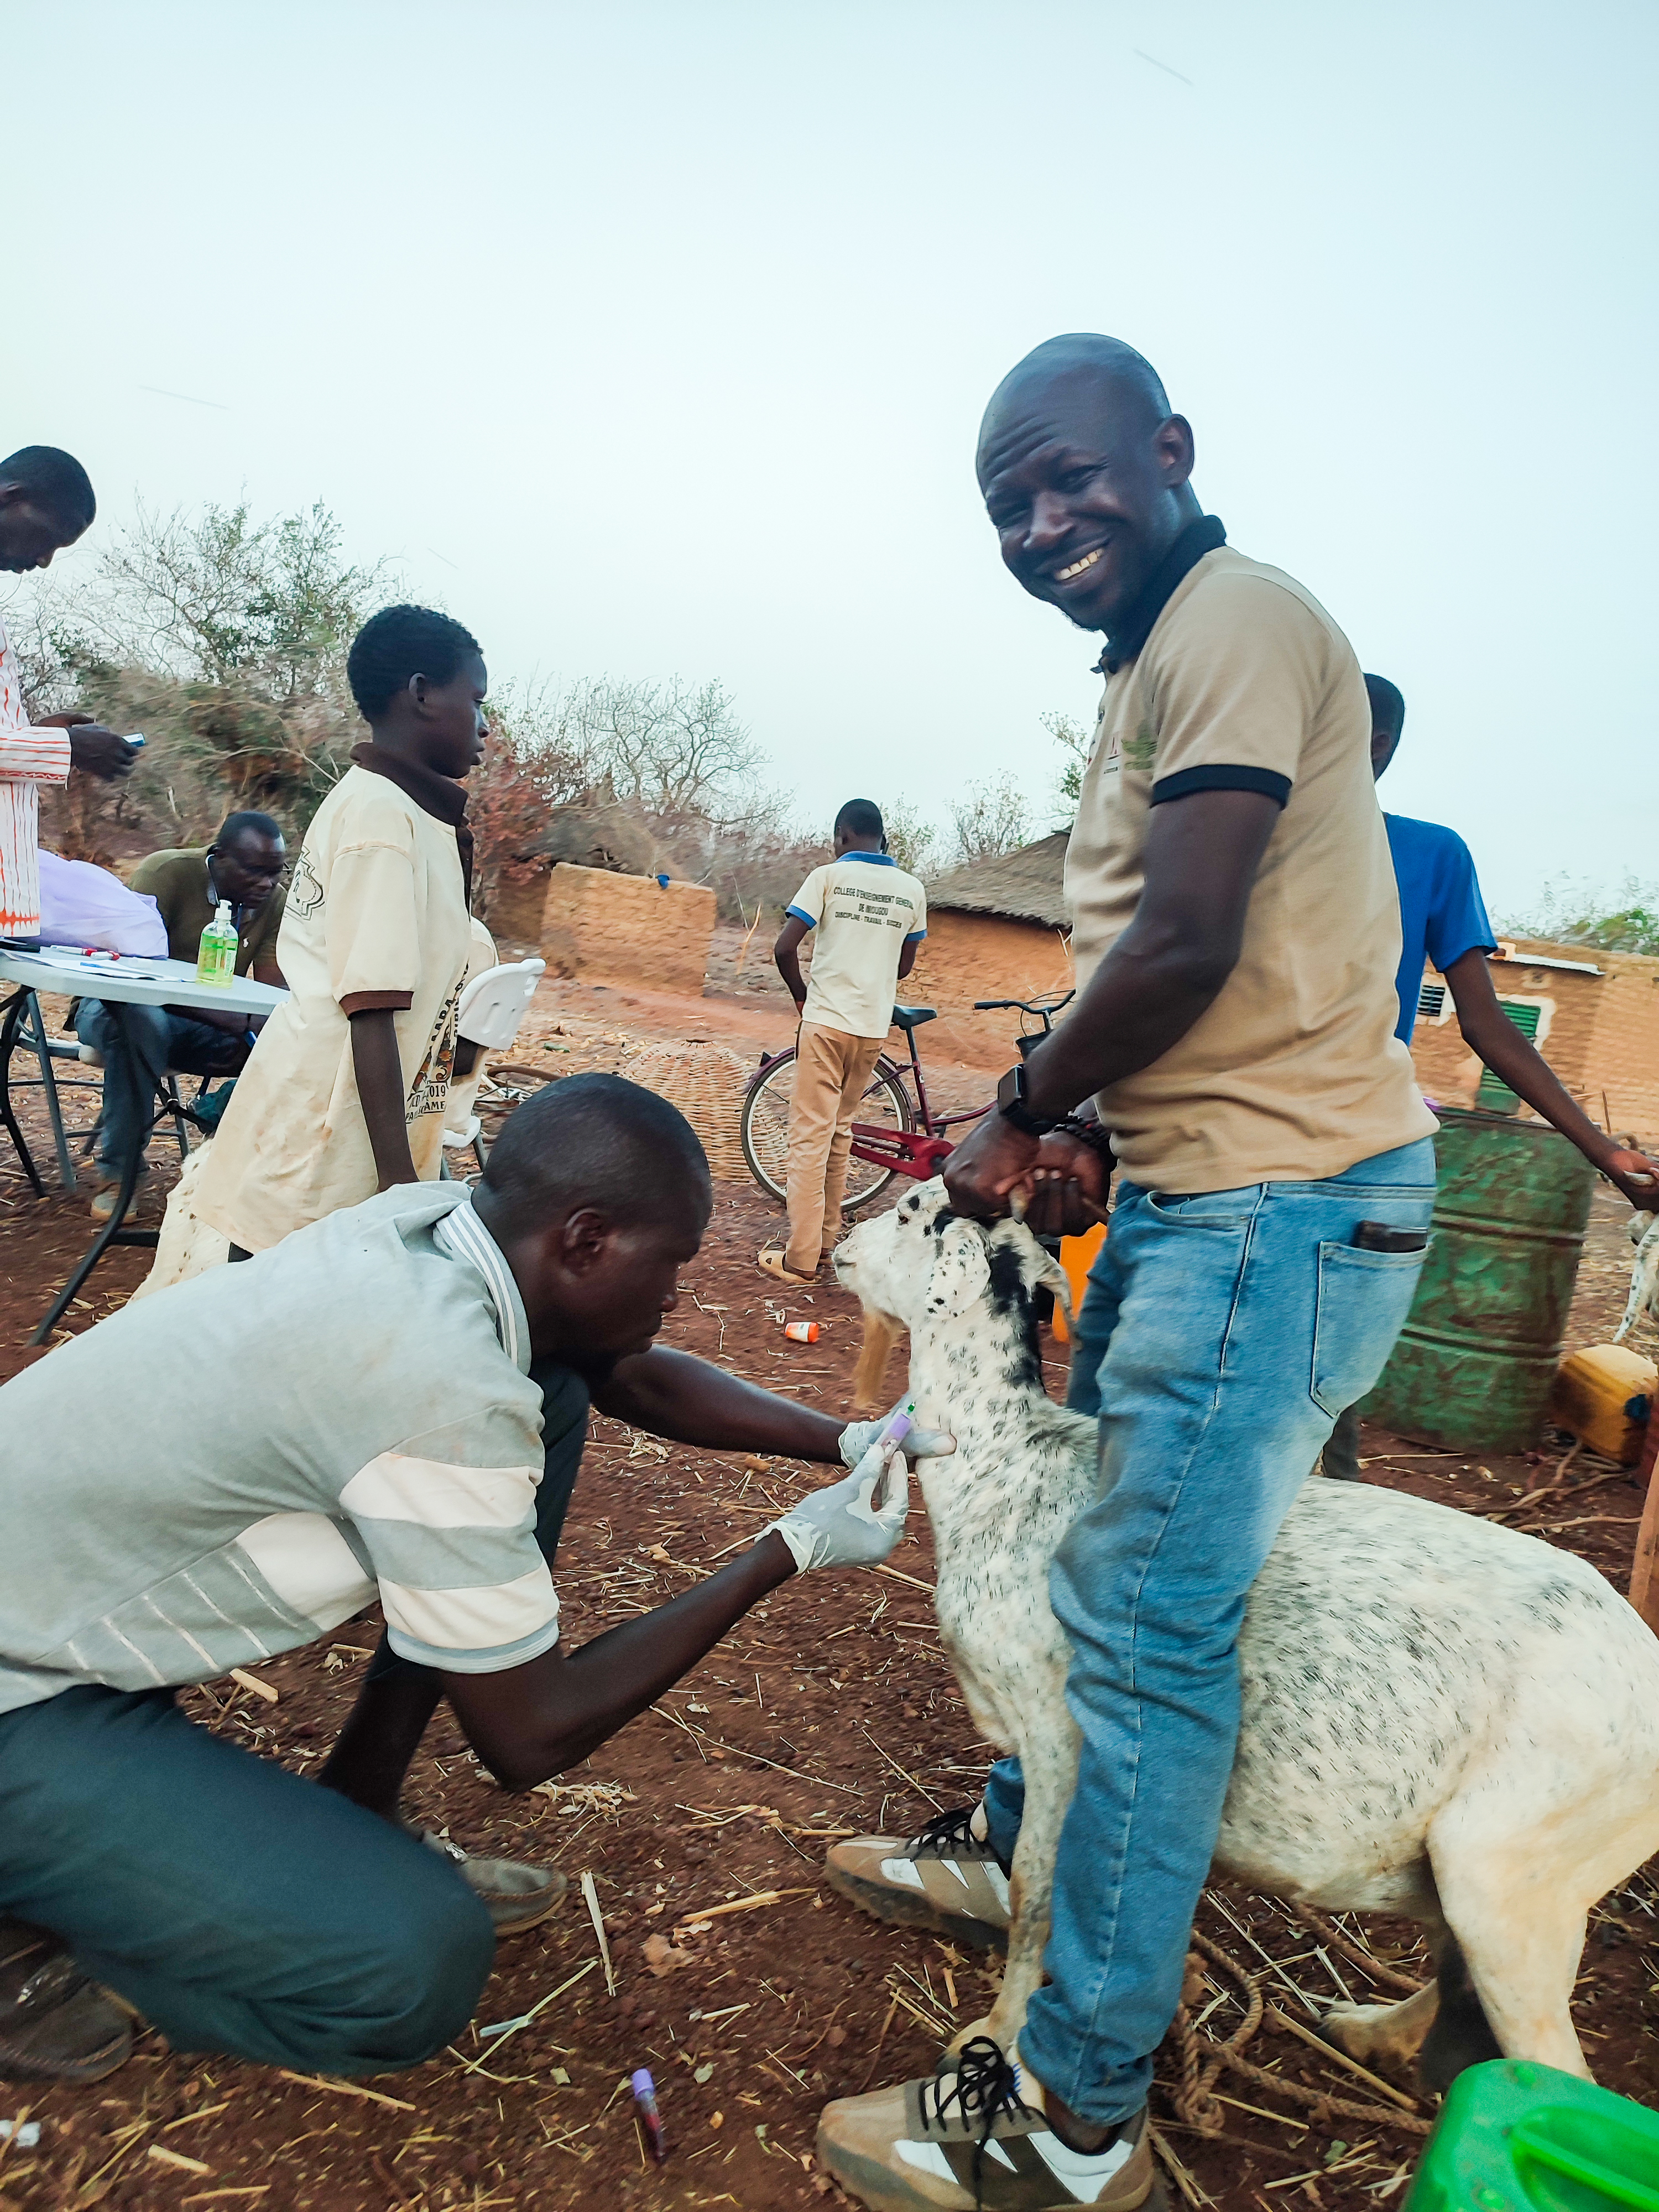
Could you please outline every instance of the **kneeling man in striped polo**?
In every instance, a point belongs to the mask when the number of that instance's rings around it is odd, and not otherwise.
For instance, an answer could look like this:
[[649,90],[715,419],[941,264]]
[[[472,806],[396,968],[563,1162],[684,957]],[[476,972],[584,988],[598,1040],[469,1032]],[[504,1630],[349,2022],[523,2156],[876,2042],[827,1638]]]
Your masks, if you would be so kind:
[[[553,1084],[514,1114],[475,1191],[459,1182],[401,1185],[298,1231],[270,1251],[127,1307],[0,1389],[7,1457],[0,1565],[0,2077],[91,2081],[126,2057],[134,2008],[175,2047],[349,2075],[414,2064],[441,2050],[471,2017],[500,1935],[543,1917],[564,1887],[551,1869],[470,1859],[402,1821],[402,1781],[441,1697],[483,1763],[507,1789],[525,1790],[582,1759],[692,1668],[749,1607],[802,1568],[879,1561],[903,1526],[905,1484],[874,1509],[868,1472],[811,1493],[731,1562],[674,1601],[565,1652],[550,1566],[586,1433],[589,1407],[678,1441],[856,1467],[879,1425],[843,1425],[653,1341],[711,1212],[708,1167],[692,1128],[665,1100],[616,1078],[586,1074]],[[192,1723],[174,1693],[321,1638],[378,1600],[386,1631],[319,1786]],[[950,1437],[912,1430],[908,1455],[951,1450]]]

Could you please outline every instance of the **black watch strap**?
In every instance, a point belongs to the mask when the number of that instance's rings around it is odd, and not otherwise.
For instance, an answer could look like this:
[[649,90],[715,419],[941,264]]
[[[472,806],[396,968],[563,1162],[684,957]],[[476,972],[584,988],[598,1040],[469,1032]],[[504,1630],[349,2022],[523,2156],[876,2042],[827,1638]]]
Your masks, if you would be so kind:
[[1018,1129],[1034,1139],[1041,1139],[1056,1126],[1055,1118],[1035,1114],[1026,1104],[1026,1066],[1022,1062],[1011,1068],[1000,1081],[997,1092],[997,1104],[1001,1115]]

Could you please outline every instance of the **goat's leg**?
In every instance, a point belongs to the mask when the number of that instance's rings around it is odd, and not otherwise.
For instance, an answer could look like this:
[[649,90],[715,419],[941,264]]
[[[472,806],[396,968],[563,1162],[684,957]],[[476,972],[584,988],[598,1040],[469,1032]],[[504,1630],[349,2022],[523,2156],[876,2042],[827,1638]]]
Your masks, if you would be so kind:
[[1024,1802],[1009,1884],[1010,1925],[1006,1960],[1000,1988],[983,2031],[1007,2051],[1023,2027],[1029,2002],[1042,1982],[1042,1958],[1049,1934],[1054,1863],[1061,1827],[1076,1787],[1079,1735],[1060,1696],[1028,1717],[1020,1752],[1024,1783]]
[[1571,2017],[1571,1996],[1585,1938],[1589,1903],[1559,1869],[1544,1869],[1507,1851],[1444,1856],[1435,1851],[1435,1874],[1443,1911],[1456,1946],[1441,1963],[1443,2010],[1450,2027],[1449,1997],[1459,1994],[1463,2001],[1455,2009],[1468,2033],[1430,2037],[1422,2056],[1425,2074],[1443,2087],[1464,2065],[1492,2054],[1480,2030],[1486,2027],[1503,2057],[1534,2061],[1591,2079]]
[[851,1403],[853,1413],[867,1415],[884,1409],[886,1402],[883,1381],[890,1355],[903,1332],[903,1324],[871,1307],[865,1307],[862,1345],[851,1385]]

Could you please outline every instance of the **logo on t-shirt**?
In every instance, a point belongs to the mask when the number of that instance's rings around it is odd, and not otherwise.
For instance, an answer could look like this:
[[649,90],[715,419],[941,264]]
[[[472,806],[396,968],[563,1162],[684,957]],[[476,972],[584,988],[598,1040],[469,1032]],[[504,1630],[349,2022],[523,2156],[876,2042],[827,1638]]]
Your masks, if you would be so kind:
[[309,919],[321,908],[325,902],[324,889],[312,865],[307,851],[303,847],[295,862],[290,886],[288,892],[286,910],[302,919]]
[[1131,769],[1143,770],[1152,766],[1156,753],[1156,735],[1150,723],[1143,721],[1134,734],[1123,741],[1121,750],[1123,761]]
[[826,919],[853,921],[889,926],[902,932],[908,929],[915,913],[914,902],[902,894],[870,889],[861,881],[839,881],[831,883],[828,892],[830,900],[850,902],[828,908]]
[[458,981],[438,1011],[422,1064],[409,1088],[406,1102],[406,1122],[411,1124],[427,1115],[446,1112],[452,1079],[457,1038],[456,1013],[462,985]]

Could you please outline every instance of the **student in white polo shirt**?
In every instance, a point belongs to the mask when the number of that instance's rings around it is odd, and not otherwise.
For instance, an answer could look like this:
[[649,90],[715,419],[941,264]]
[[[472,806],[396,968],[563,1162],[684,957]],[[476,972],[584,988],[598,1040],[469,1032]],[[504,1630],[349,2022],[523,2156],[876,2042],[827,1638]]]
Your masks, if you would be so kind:
[[[812,871],[793,901],[775,946],[775,959],[801,1015],[789,1131],[787,1179],[788,1242],[786,1248],[766,1248],[757,1255],[761,1272],[790,1285],[811,1281],[838,1235],[853,1119],[889,1028],[897,980],[909,973],[926,931],[926,896],[921,882],[898,867],[887,851],[882,814],[870,800],[854,799],[836,817],[833,860]],[[817,930],[809,980],[803,980],[798,952],[808,932]]]

